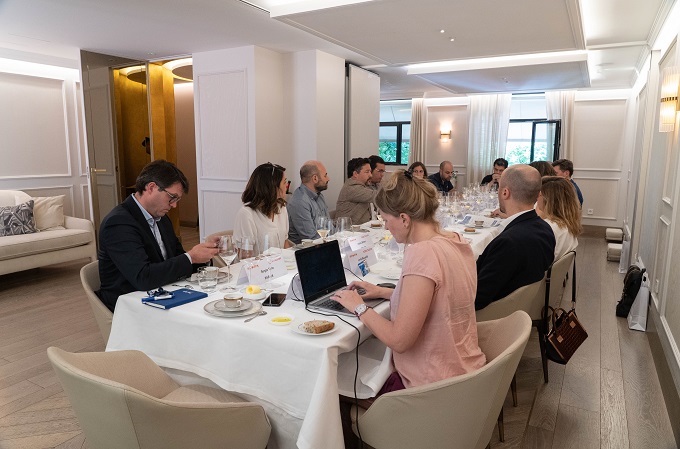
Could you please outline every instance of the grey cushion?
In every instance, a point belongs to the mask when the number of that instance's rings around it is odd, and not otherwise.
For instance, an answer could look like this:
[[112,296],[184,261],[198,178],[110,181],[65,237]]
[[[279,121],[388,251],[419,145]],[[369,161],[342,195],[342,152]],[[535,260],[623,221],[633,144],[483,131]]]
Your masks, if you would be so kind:
[[37,232],[33,213],[34,201],[30,200],[24,203],[14,206],[10,206],[0,207],[0,236],[7,236],[33,233]]

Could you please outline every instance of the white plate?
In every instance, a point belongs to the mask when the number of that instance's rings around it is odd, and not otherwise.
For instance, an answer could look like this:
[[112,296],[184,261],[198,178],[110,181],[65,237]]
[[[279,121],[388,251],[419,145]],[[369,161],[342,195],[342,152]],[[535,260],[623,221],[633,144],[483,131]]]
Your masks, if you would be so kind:
[[[219,271],[218,274],[218,284],[224,283],[230,281],[231,277],[228,272]],[[198,282],[197,273],[193,273],[191,277],[186,279],[186,281],[196,285],[198,285]]]
[[338,327],[337,322],[335,325],[331,330],[322,333],[318,333],[318,334],[306,332],[302,327],[303,323],[293,323],[293,325],[291,328],[292,331],[299,334],[309,336],[320,336],[327,335],[336,331]]
[[399,280],[401,275],[401,271],[397,271],[387,270],[386,271],[378,273],[376,273],[377,275],[386,279],[393,280]]
[[[291,324],[295,318],[292,314],[279,314],[272,317],[268,320],[270,324],[277,326],[286,326]],[[290,320],[281,322],[273,321],[277,318],[287,318]]]
[[218,300],[212,305],[217,311],[227,313],[234,313],[243,311],[248,309],[252,307],[253,303],[250,301],[246,301],[242,300],[241,304],[237,307],[228,307],[223,304],[222,300]]
[[268,295],[268,291],[262,290],[261,291],[261,292],[257,294],[246,294],[244,291],[243,295],[244,299],[252,300],[254,301],[258,301],[263,299]]
[[258,302],[253,302],[244,300],[251,303],[251,307],[246,310],[235,312],[222,312],[219,310],[215,309],[214,304],[219,301],[223,301],[220,299],[207,303],[204,307],[204,311],[210,315],[221,318],[227,318],[242,317],[252,315],[259,313],[262,309],[262,304]]

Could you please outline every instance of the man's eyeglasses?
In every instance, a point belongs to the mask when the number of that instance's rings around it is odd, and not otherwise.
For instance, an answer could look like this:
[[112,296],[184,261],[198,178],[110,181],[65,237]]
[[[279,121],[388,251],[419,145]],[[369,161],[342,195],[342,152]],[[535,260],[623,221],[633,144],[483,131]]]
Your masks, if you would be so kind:
[[179,196],[171,193],[167,191],[164,189],[158,189],[161,191],[166,193],[170,198],[169,202],[170,204],[174,204],[180,201],[182,197]]

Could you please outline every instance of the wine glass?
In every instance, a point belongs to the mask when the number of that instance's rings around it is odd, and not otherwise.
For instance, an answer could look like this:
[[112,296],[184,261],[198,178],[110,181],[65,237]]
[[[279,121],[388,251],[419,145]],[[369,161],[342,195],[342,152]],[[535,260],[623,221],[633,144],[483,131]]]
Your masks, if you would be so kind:
[[260,246],[262,250],[262,256],[268,256],[281,254],[281,246],[279,236],[277,232],[271,231],[272,232],[267,232],[262,235],[262,240]]
[[239,259],[243,261],[257,256],[256,244],[255,239],[251,236],[244,236],[239,239],[238,244],[238,251]]
[[223,259],[227,266],[228,270],[228,280],[231,279],[230,266],[236,258],[237,254],[237,249],[234,243],[233,235],[225,235],[220,237],[218,255]]
[[333,226],[332,221],[329,217],[325,216],[320,216],[316,218],[316,228],[317,232],[324,242],[326,242],[326,239],[330,232]]

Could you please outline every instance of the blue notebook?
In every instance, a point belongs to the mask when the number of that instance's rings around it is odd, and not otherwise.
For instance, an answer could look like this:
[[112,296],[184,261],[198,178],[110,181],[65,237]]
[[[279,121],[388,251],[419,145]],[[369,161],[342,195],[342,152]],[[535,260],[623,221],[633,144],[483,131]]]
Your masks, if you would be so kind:
[[207,293],[185,288],[172,291],[173,298],[157,300],[146,298],[141,299],[143,304],[154,307],[164,309],[168,309],[201,299],[207,297]]

